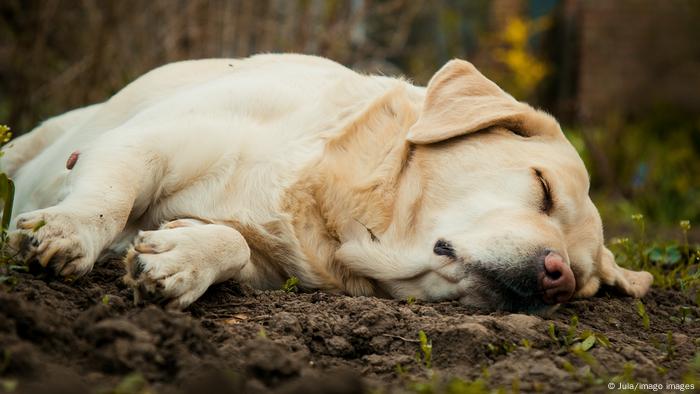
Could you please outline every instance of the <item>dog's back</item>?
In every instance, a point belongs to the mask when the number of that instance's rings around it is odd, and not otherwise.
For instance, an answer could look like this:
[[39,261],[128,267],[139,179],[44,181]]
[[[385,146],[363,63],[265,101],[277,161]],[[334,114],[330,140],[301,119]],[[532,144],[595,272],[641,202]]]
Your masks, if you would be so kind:
[[[324,135],[331,135],[349,121],[372,99],[399,82],[395,79],[362,76],[330,60],[302,55],[260,55],[245,59],[211,59],[173,63],[156,69],[142,76],[104,103],[75,110],[48,120],[31,132],[11,143],[2,162],[2,168],[17,180],[14,215],[57,204],[66,196],[70,179],[66,161],[73,152],[82,153],[93,145],[113,143],[129,133],[138,133],[143,144],[160,144],[179,139],[178,134],[192,134],[191,143],[180,144],[181,163],[203,163],[210,157],[227,154],[226,150],[242,154],[259,162],[266,161],[288,171],[320,152]],[[270,166],[265,166],[263,179],[272,175]]]

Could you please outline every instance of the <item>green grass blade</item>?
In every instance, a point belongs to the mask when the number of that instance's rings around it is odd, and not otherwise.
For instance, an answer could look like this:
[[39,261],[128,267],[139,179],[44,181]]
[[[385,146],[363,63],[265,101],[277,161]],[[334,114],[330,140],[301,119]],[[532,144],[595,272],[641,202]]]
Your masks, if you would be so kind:
[[2,219],[1,223],[3,231],[6,231],[9,227],[12,214],[13,204],[15,189],[14,182],[8,178],[6,174],[0,172],[0,198],[3,198],[4,204],[2,214]]

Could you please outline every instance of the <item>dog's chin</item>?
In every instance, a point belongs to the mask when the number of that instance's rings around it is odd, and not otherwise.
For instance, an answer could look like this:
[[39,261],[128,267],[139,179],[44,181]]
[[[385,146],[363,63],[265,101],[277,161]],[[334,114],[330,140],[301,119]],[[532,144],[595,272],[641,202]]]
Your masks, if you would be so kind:
[[534,297],[515,297],[511,294],[504,294],[499,291],[491,289],[486,290],[482,289],[480,291],[472,292],[460,298],[460,302],[465,305],[476,308],[485,312],[499,312],[522,313],[541,316],[545,317],[550,315],[558,308],[559,304],[553,305],[545,303],[539,299]]

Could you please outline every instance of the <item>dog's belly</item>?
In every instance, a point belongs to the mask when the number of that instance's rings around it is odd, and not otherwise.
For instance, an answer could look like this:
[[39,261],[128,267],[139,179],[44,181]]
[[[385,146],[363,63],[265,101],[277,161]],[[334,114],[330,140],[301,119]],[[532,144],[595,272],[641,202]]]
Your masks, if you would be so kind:
[[[22,179],[30,175],[17,174],[19,178],[15,179],[16,183],[20,187],[16,194],[22,197],[16,199],[13,214],[18,214],[54,205],[58,203],[64,199],[68,193],[67,172],[50,172],[42,178],[41,182],[32,183],[30,188],[21,186],[26,186]],[[14,229],[14,220],[11,224],[11,229]],[[33,169],[29,168],[28,173]]]

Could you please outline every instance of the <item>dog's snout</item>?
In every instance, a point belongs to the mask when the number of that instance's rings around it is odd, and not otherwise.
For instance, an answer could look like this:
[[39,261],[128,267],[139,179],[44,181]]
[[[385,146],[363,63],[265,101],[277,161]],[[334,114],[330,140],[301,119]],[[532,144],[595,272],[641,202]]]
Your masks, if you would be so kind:
[[550,250],[544,250],[520,261],[510,262],[487,263],[478,261],[469,263],[464,266],[467,271],[484,290],[482,294],[483,302],[495,306],[495,308],[513,311],[535,311],[540,310],[546,306],[566,302],[572,298],[576,287],[576,281],[573,271],[563,256]]
[[549,252],[544,259],[544,270],[540,280],[540,285],[543,295],[543,302],[550,304],[555,304],[568,301],[573,295],[575,290],[576,284],[575,278],[572,270],[564,260],[562,256],[554,252]]

